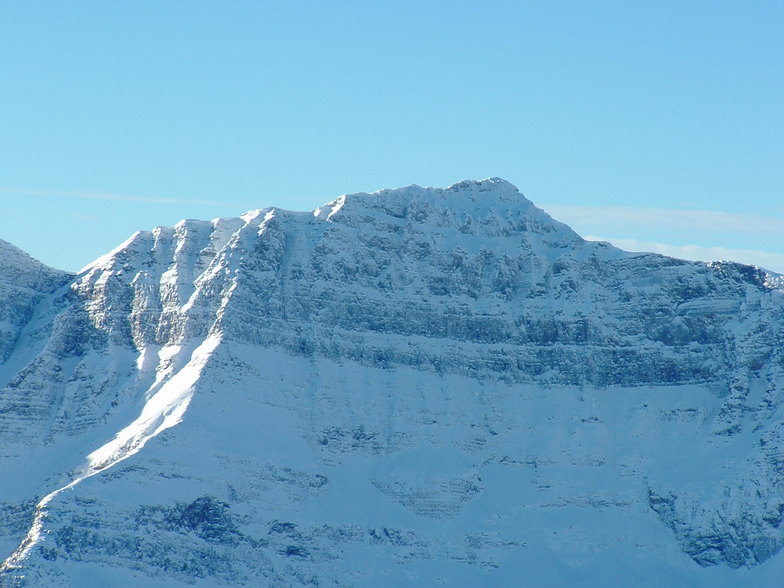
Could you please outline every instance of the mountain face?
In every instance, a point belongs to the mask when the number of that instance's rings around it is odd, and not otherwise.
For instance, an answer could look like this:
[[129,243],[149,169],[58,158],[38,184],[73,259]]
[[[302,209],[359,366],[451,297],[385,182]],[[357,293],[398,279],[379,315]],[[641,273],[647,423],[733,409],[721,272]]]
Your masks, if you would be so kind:
[[1,586],[290,586],[511,585],[776,586],[784,573],[784,297],[781,277],[735,263],[691,263],[658,255],[625,253],[605,243],[588,242],[534,206],[506,181],[495,178],[438,189],[414,187],[343,196],[309,214],[266,208],[235,218],[185,222],[137,234],[76,276],[46,268],[8,244],[0,245],[0,509]]

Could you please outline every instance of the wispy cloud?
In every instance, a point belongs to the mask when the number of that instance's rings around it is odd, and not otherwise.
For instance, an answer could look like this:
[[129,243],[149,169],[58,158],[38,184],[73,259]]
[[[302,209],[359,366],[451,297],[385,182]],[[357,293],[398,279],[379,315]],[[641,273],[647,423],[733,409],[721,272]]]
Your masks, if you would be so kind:
[[235,206],[240,207],[244,204],[217,200],[164,197],[141,196],[77,190],[66,190],[62,191],[26,189],[0,186],[0,193],[56,198],[73,198],[112,201],[137,202],[155,204],[184,204],[210,206]]
[[697,261],[717,261],[728,260],[762,267],[771,271],[784,274],[784,254],[755,250],[733,249],[721,247],[707,247],[695,245],[676,245],[638,240],[587,235],[586,240],[607,241],[624,250],[635,252],[652,252],[682,259]]
[[676,209],[649,207],[555,205],[542,205],[544,209],[555,218],[571,225],[600,226],[605,230],[616,228],[627,230],[631,227],[683,231],[697,231],[713,233],[724,233],[729,232],[759,235],[763,234],[779,237],[784,234],[784,216],[775,213],[768,216],[731,213],[721,211]]

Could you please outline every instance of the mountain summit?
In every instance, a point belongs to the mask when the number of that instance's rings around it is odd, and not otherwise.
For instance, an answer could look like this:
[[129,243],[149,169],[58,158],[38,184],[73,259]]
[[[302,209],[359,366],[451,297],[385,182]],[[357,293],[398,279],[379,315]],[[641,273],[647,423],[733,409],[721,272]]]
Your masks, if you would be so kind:
[[784,296],[777,278],[753,267],[730,263],[693,263],[652,254],[634,254],[584,239],[537,208],[506,181],[493,178],[438,189],[415,186],[342,196],[308,214],[266,207],[236,218],[190,221],[139,233],[74,276],[46,268],[14,249],[2,262],[0,368],[0,531],[0,584],[40,586],[281,586],[518,585],[523,576],[533,585],[775,586],[784,572]]

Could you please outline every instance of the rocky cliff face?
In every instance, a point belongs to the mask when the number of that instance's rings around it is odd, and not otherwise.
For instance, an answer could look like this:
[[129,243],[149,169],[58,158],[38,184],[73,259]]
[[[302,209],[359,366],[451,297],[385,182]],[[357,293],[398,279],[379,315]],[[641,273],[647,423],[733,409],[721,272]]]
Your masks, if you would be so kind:
[[8,553],[2,577],[38,586],[163,584],[290,585],[504,584],[520,576],[569,585],[625,582],[641,585],[761,585],[784,569],[784,480],[782,427],[784,383],[784,299],[779,278],[752,267],[729,263],[691,263],[651,254],[631,254],[583,239],[538,209],[504,180],[491,179],[438,189],[409,188],[343,196],[309,214],[264,208],[234,219],[191,221],[138,234],[75,277],[44,268],[14,249],[6,256],[0,302],[3,324],[0,406],[0,544]]
[[0,361],[5,363],[15,346],[24,327],[31,321],[34,310],[43,298],[68,282],[72,276],[66,273],[46,267],[9,243],[0,241],[0,302]]

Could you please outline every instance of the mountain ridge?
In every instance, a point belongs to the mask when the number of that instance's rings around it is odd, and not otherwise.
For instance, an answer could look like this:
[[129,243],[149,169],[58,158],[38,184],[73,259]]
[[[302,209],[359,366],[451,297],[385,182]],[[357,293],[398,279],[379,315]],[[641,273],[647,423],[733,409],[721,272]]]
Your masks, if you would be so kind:
[[[415,187],[342,196],[308,214],[263,208],[235,218],[195,221],[139,232],[73,277],[58,273],[19,335],[6,365],[21,365],[0,392],[0,434],[5,446],[5,471],[16,480],[0,504],[10,523],[0,529],[9,553],[20,543],[36,510],[31,497],[47,495],[41,526],[29,550],[6,565],[6,574],[20,567],[41,586],[103,570],[136,570],[145,577],[244,585],[259,574],[270,582],[366,583],[386,578],[457,579],[471,569],[475,581],[496,581],[547,552],[555,574],[571,577],[622,554],[641,565],[652,557],[684,582],[708,583],[710,566],[755,570],[780,552],[783,469],[780,465],[784,306],[774,275],[743,264],[687,262],[653,254],[632,254],[584,239],[539,209],[503,180],[492,178],[438,189]],[[380,513],[371,517],[353,511],[336,487]],[[372,573],[352,553],[386,554]],[[215,553],[200,564],[172,543],[186,537],[193,554]],[[622,537],[603,536],[586,522],[597,517]],[[628,516],[647,530],[637,538],[621,528]],[[706,447],[681,456],[677,436]],[[134,507],[116,499],[129,490],[145,498]],[[519,500],[498,491],[514,479],[521,489]],[[509,527],[540,518],[529,535]],[[145,532],[170,563],[150,555]],[[634,541],[659,542],[659,548],[634,551]],[[558,542],[543,531],[551,528],[574,538]],[[159,489],[162,503],[140,484]],[[225,559],[232,549],[239,554],[237,565]],[[108,545],[125,545],[113,557]],[[728,585],[744,576],[726,574]],[[98,526],[79,525],[87,517]]]

